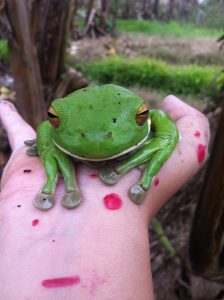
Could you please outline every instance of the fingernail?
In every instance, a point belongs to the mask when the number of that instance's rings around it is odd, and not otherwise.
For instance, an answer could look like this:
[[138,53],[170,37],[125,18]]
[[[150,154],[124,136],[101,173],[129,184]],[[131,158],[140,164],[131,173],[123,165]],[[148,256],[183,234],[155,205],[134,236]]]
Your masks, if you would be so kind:
[[0,104],[4,104],[5,105],[13,111],[16,111],[15,107],[11,102],[4,100],[0,99]]

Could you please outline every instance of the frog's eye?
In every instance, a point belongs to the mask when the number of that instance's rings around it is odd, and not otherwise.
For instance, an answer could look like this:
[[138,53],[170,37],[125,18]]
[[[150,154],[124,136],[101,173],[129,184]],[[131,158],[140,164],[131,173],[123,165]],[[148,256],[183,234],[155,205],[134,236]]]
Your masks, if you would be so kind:
[[56,112],[52,106],[50,106],[48,110],[48,115],[50,123],[56,128],[59,126],[60,122],[59,116],[57,110]]
[[148,107],[145,103],[141,105],[138,110],[136,114],[136,117],[135,118],[138,125],[140,126],[144,125],[144,123],[148,120],[149,114],[149,109]]

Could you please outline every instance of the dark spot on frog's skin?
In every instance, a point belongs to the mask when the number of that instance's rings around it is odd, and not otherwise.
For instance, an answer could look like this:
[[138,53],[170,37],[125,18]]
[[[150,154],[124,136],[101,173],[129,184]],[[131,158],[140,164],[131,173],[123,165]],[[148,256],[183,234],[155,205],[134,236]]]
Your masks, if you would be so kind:
[[113,118],[113,123],[116,123],[117,122],[117,118]]
[[85,135],[82,131],[80,134],[81,138],[85,138]]
[[23,173],[30,173],[31,171],[31,169],[25,169],[24,168]]
[[121,103],[122,102],[118,102],[119,106]]
[[93,106],[91,105],[90,104],[89,109],[93,109]]
[[108,132],[107,135],[108,138],[112,138],[112,132]]
[[117,94],[120,95],[120,93]]

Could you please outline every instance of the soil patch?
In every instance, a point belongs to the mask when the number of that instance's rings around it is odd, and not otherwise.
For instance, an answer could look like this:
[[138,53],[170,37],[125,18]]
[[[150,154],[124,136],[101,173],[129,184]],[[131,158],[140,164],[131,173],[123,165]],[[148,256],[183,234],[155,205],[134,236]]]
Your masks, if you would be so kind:
[[107,36],[99,39],[92,39],[86,38],[72,43],[69,49],[69,61],[80,63],[104,58],[117,54],[129,58],[133,58],[141,56],[152,58],[162,59],[173,64],[184,64],[195,63],[203,65],[207,65],[211,64],[218,65],[224,65],[224,49],[220,50],[217,42],[215,38],[209,37],[185,38],[177,38],[150,36],[145,36],[134,34],[122,34],[116,39]]

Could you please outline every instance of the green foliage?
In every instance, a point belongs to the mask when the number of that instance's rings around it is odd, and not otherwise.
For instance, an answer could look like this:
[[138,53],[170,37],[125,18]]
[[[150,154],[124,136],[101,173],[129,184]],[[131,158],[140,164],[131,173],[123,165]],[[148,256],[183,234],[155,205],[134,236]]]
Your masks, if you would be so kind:
[[224,26],[224,16],[223,18],[224,4],[220,2],[222,1],[217,1],[211,0],[210,2],[209,0],[207,4],[205,0],[205,2],[204,4],[200,6],[201,10],[201,11],[204,15],[204,16],[200,22],[200,25],[208,28],[217,28],[223,30]]
[[133,32],[151,35],[165,36],[178,37],[191,37],[208,36],[212,36],[217,37],[221,35],[222,31],[217,29],[212,29],[200,27],[196,27],[194,24],[186,23],[182,23],[174,21],[167,23],[163,23],[158,21],[138,20],[130,19],[128,20],[117,20],[117,26],[119,31],[128,32]]
[[0,42],[0,60],[1,58],[4,62],[4,63],[8,64],[9,62],[9,54],[8,41],[4,39],[1,39]]
[[[206,94],[211,93],[210,89],[213,78],[220,69],[217,67],[203,67],[195,65],[177,66],[169,65],[162,61],[154,60],[150,60],[145,58],[141,58],[129,60],[119,57],[114,57],[101,61],[95,61],[76,66],[76,68],[83,72],[85,76],[91,80],[99,82],[100,84],[109,83],[114,83],[126,86],[134,86],[149,87],[154,89],[158,89],[167,93],[194,95]],[[214,86],[212,92],[218,92],[223,81],[224,83],[224,78],[219,78],[217,82],[220,84]]]

